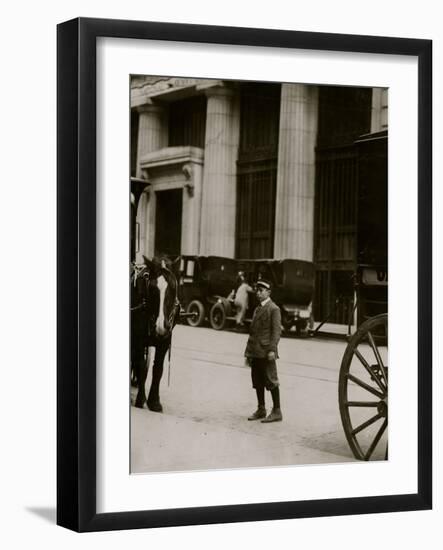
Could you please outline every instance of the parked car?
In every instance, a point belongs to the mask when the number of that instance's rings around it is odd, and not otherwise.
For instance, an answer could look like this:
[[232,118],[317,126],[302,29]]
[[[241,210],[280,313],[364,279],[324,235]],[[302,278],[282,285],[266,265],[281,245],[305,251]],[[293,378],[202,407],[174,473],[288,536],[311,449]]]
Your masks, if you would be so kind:
[[227,296],[235,286],[238,269],[237,260],[216,256],[198,256],[184,255],[174,262],[174,267],[179,285],[179,300],[183,309],[188,313],[195,314],[186,319],[188,324],[192,326],[201,326],[208,318],[210,309],[220,296]]
[[[238,271],[243,271],[249,283],[253,286],[261,278],[269,280],[273,286],[272,299],[281,309],[283,328],[288,331],[295,327],[297,333],[301,334],[307,330],[311,320],[315,273],[313,263],[297,259],[267,260],[237,260]],[[234,321],[237,312],[233,301],[228,299],[220,295],[212,307],[209,314],[209,319],[212,329],[221,330]],[[252,294],[246,315],[245,322],[250,322],[257,303],[255,296]]]
[[[312,304],[315,274],[313,262],[294,259],[234,259],[215,256],[182,256],[174,262],[179,285],[179,299],[186,312],[195,314],[186,319],[190,326],[201,326],[207,320],[212,328],[220,331],[233,323],[237,312],[233,301],[228,298],[237,285],[238,272],[242,271],[252,288],[260,278],[268,279],[273,285],[272,298],[281,310],[283,328],[288,331],[295,327],[298,334],[306,331],[312,318]],[[245,322],[250,322],[254,308],[257,304],[255,294],[251,293],[248,310],[246,314]]]

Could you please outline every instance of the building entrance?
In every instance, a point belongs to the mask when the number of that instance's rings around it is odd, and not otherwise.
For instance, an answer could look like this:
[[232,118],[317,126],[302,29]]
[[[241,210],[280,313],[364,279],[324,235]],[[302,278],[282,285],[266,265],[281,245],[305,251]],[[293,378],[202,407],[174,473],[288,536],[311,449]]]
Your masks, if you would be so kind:
[[175,190],[161,191],[156,193],[156,211],[155,234],[155,255],[158,256],[164,254],[176,256],[181,253],[181,237],[182,215],[182,189],[173,189]]

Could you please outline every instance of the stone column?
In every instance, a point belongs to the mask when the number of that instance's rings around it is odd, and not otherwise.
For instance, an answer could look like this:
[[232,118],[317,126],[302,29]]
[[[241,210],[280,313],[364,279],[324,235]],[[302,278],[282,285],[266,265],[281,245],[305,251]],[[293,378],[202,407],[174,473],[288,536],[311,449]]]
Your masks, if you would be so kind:
[[140,197],[137,212],[137,216],[136,220],[138,224],[139,228],[140,247],[136,254],[136,263],[143,263],[143,255],[150,256],[150,248],[148,240],[148,236],[150,235],[150,230],[148,226],[149,214],[149,206],[150,191],[146,190]]
[[388,88],[373,88],[372,95],[371,129],[371,132],[377,132],[385,130],[388,128]]
[[278,161],[275,227],[274,258],[294,258],[313,261],[315,167],[315,151],[318,121],[318,88],[310,85],[282,83]]
[[207,110],[203,186],[200,255],[206,255],[211,254],[229,257],[233,257],[235,252],[236,202],[236,164],[238,152],[239,136],[239,96],[232,90],[222,85],[205,90],[208,98]]
[[137,152],[137,177],[141,177],[142,174],[140,166],[143,156],[147,154],[167,146],[168,132],[164,108],[161,106],[150,104],[145,104],[137,108],[139,115],[138,143]]
[[[141,166],[143,157],[147,154],[167,146],[168,140],[168,131],[166,115],[163,107],[158,105],[149,104],[145,104],[138,107],[139,117],[138,142],[137,151],[137,177],[143,177],[143,172]],[[143,254],[147,256],[152,256],[154,252],[153,242],[155,229],[155,200],[147,194],[141,198],[137,215],[137,221],[140,225],[140,250],[137,256],[137,260],[141,259]]]

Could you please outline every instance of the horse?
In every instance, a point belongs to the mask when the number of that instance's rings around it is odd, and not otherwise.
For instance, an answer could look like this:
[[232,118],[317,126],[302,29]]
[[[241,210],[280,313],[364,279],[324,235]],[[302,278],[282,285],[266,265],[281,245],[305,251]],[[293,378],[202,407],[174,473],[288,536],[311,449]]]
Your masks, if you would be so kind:
[[[162,412],[163,408],[160,401],[159,391],[165,355],[170,349],[173,329],[176,323],[180,308],[177,296],[178,285],[174,273],[168,268],[165,260],[154,259],[150,260],[144,256],[144,264],[137,266],[133,264],[131,276],[131,369],[137,385],[136,407],[143,409],[145,402],[151,411]],[[151,346],[155,348],[151,388],[146,399],[145,387],[148,371],[148,350]]]

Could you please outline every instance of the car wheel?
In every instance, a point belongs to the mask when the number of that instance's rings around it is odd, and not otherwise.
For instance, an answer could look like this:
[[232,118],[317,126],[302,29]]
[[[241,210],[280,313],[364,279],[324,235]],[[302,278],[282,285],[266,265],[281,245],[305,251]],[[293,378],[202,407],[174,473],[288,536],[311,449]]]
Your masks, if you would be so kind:
[[203,324],[205,317],[205,310],[203,304],[198,300],[192,300],[188,305],[186,311],[188,313],[194,313],[193,317],[188,317],[186,320],[189,325],[195,327],[201,326]]
[[221,330],[225,327],[226,321],[226,312],[224,306],[220,303],[216,302],[211,308],[209,318],[211,327],[216,330]]

